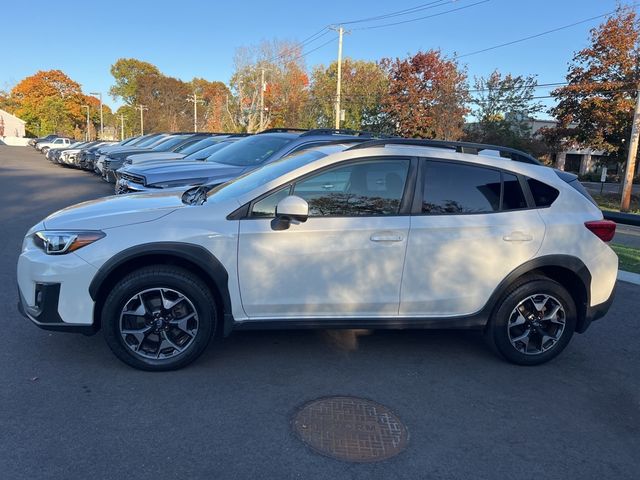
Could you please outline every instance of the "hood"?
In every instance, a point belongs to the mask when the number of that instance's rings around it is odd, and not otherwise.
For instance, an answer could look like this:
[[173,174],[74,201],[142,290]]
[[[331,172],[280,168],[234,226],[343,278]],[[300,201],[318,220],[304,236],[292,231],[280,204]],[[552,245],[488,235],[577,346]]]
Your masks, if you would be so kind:
[[99,229],[103,230],[115,227],[152,221],[162,217],[177,209],[187,207],[181,202],[182,192],[174,192],[155,193],[112,196],[78,204],[56,212],[44,219],[45,228],[49,230],[68,229],[79,229],[86,230]]
[[142,165],[137,168],[129,168],[128,173],[144,176],[148,185],[165,182],[183,180],[198,180],[205,179],[208,181],[212,179],[222,179],[225,181],[238,176],[246,170],[246,167],[233,166],[211,162],[194,161],[190,162],[172,162],[162,165],[155,164],[149,165]]
[[147,153],[151,151],[150,149],[122,147],[108,152],[107,151],[106,155],[111,158],[120,159],[124,160],[127,156],[132,155],[138,154]]

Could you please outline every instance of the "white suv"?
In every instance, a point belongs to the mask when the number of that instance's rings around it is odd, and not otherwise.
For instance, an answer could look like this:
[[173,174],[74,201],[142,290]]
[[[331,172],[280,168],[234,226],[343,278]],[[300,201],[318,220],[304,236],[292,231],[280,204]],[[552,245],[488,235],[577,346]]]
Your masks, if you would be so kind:
[[196,187],[186,191],[109,197],[64,209],[48,217],[28,231],[18,263],[20,309],[41,328],[92,333],[101,328],[111,349],[123,361],[142,370],[166,370],[186,366],[202,353],[216,330],[228,336],[233,330],[279,328],[482,328],[491,346],[508,361],[528,365],[543,363],[563,351],[574,332],[584,332],[592,321],[605,315],[612,300],[619,261],[607,244],[615,232],[615,224],[607,220],[573,176],[543,166],[527,154],[506,148],[447,142],[392,139],[366,142],[356,146],[324,146],[298,153],[215,188]]

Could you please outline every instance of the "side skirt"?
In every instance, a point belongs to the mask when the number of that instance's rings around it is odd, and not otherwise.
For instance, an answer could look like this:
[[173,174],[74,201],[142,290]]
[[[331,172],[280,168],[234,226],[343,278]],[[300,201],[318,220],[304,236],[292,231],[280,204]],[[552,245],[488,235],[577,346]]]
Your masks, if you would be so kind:
[[470,316],[472,317],[438,318],[372,318],[340,319],[329,318],[289,319],[281,319],[249,320],[233,323],[232,330],[275,330],[298,329],[426,329],[483,329],[487,323],[487,318],[483,316]]

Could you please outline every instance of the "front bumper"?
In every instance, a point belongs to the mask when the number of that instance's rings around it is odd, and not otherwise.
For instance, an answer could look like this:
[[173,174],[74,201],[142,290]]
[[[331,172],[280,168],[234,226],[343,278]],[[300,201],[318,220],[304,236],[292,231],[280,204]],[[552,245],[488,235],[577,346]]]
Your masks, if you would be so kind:
[[18,260],[17,275],[21,311],[37,325],[48,329],[90,332],[93,328],[94,302],[88,291],[88,286],[98,270],[73,252],[63,255],[48,255],[33,244],[33,240],[29,236],[25,241],[25,246]]
[[58,312],[58,304],[59,300],[60,284],[41,284],[39,288],[42,299],[37,307],[29,307],[19,288],[18,291],[19,295],[18,310],[24,317],[28,319],[37,326],[45,330],[70,332],[91,335],[95,334],[97,330],[93,325],[67,323],[62,321]]
[[161,189],[148,187],[142,184],[131,181],[125,178],[120,177],[115,184],[115,195],[122,194],[134,193],[149,192],[156,192],[161,191]]

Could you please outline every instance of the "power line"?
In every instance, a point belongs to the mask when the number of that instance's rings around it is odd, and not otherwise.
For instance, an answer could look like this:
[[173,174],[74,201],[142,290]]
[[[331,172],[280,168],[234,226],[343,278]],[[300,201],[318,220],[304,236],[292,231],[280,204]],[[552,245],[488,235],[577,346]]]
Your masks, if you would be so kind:
[[[461,58],[470,56],[500,48],[529,40],[569,28],[595,20],[616,13],[616,10],[610,12],[592,17],[569,24],[549,30],[518,39],[482,49],[459,55],[455,55],[454,58]],[[630,6],[633,7],[637,6],[637,3]]]
[[432,18],[446,14],[470,8],[482,4],[487,3],[491,0],[482,0],[471,4],[437,13],[425,16],[407,20],[385,24],[366,27],[360,27],[352,30],[367,30],[399,25],[427,19]]
[[345,25],[368,22],[371,21],[381,20],[394,17],[412,14],[421,11],[442,6],[456,0],[435,0],[418,6],[403,10],[387,13],[389,14],[382,14],[377,16],[344,22],[340,22],[341,25]]

